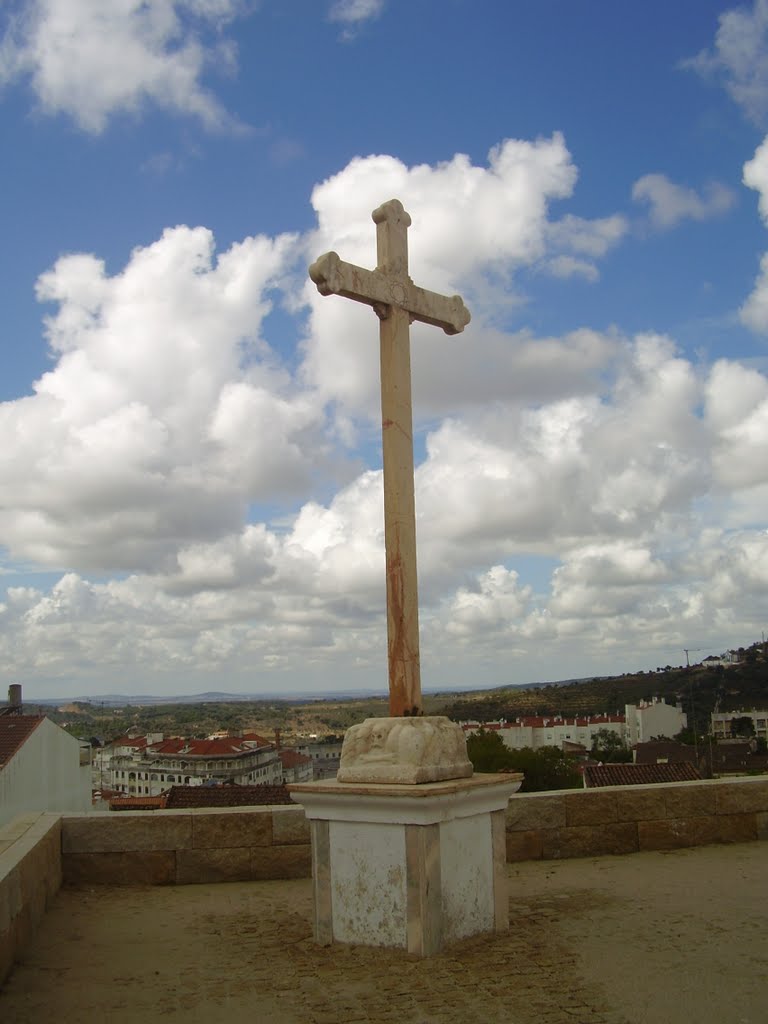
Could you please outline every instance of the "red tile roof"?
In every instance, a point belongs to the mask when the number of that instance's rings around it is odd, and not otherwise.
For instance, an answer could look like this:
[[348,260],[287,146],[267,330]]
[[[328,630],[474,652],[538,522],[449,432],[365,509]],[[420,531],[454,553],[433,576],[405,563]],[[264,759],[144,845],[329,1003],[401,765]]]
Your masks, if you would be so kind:
[[587,717],[583,716],[578,717],[550,715],[538,716],[519,716],[514,721],[478,723],[474,722],[465,723],[461,726],[465,731],[481,727],[486,731],[494,731],[524,727],[529,728],[550,728],[554,726],[567,727],[576,727],[599,726],[611,724],[624,724],[626,719],[625,714],[598,714]]
[[699,771],[693,764],[681,762],[677,763],[643,764],[616,764],[588,765],[583,769],[587,788],[626,785],[659,784],[657,783],[693,781],[701,779]]
[[110,811],[128,810],[153,810],[165,808],[165,795],[159,796],[154,796],[114,797],[109,800],[109,807]]
[[5,766],[44,719],[44,716],[18,715],[0,716],[0,768]]
[[277,753],[284,768],[291,768],[312,763],[312,758],[289,749],[282,749]]
[[172,738],[152,745],[147,748],[149,754],[182,755],[192,757],[230,757],[246,753],[252,753],[254,748],[244,744],[240,738],[221,738],[201,740],[177,738]]
[[244,806],[263,806],[287,804],[293,804],[287,789],[284,785],[267,785],[245,786],[232,785],[212,786],[172,786],[165,795],[167,808],[221,807]]
[[251,742],[252,743],[256,742],[261,746],[274,746],[274,741],[266,738],[254,732],[250,732],[248,733],[243,733],[242,740]]
[[140,737],[130,738],[126,736],[112,741],[109,746],[113,747],[122,746],[142,748],[147,746],[147,741],[145,737]]

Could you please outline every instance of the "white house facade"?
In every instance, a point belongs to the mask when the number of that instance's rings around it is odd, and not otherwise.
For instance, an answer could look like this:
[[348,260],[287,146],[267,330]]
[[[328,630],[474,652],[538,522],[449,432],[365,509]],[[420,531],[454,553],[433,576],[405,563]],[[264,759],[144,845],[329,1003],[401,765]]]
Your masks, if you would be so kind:
[[36,811],[66,811],[81,812],[91,809],[91,779],[90,746],[82,743],[45,717],[15,714],[0,715],[0,825],[7,823],[20,814]]
[[203,740],[177,738],[148,743],[143,737],[135,740],[122,739],[114,742],[109,764],[109,789],[130,796],[158,796],[174,785],[194,786],[209,783],[219,784],[229,782],[239,785],[280,784],[283,780],[283,767],[274,746],[259,739],[234,737]]
[[470,735],[482,729],[497,732],[507,747],[514,750],[526,748],[537,749],[546,746],[563,747],[568,744],[578,744],[590,749],[601,729],[613,733],[628,747],[656,736],[672,737],[686,727],[687,719],[681,708],[666,704],[663,700],[654,698],[651,702],[642,702],[637,705],[626,705],[624,714],[606,714],[573,717],[556,715],[546,716],[521,716],[512,721],[503,720],[487,723],[469,722],[461,723],[466,735]]
[[626,738],[630,746],[660,737],[671,739],[687,726],[687,716],[679,705],[670,705],[660,698],[654,698],[649,702],[642,701],[637,705],[625,705]]
[[711,713],[711,730],[714,737],[726,739],[731,737],[731,723],[733,719],[748,718],[752,721],[756,738],[768,739],[768,710],[753,709],[748,711],[741,710],[717,713]]

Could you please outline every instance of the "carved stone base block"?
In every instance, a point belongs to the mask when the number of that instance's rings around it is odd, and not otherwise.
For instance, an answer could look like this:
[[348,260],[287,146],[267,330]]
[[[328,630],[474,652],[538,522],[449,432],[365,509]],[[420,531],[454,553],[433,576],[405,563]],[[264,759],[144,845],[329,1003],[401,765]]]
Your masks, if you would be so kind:
[[422,716],[418,717],[390,717],[370,718],[349,728],[345,735],[337,778],[340,783],[383,783],[416,785],[430,782],[471,777],[473,769],[467,755],[465,736],[460,726],[443,716]]
[[311,826],[315,940],[323,946],[335,942],[361,945],[398,947],[423,957],[437,953],[447,944],[472,935],[508,929],[505,832],[506,809],[509,798],[521,785],[522,774],[487,775],[421,785],[367,785],[323,781],[289,785],[292,798],[303,806]]

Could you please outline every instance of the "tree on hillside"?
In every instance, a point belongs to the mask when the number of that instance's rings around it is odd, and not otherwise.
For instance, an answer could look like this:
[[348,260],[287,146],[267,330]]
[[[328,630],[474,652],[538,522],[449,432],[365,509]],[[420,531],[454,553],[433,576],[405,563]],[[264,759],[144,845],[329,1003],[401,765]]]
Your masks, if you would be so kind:
[[558,747],[527,748],[510,750],[496,732],[481,730],[467,738],[467,752],[475,771],[490,773],[505,771],[520,771],[525,775],[520,792],[532,792],[581,787],[584,782],[572,759],[568,757]]
[[512,769],[510,759],[512,752],[506,745],[497,732],[482,729],[478,732],[471,735],[467,739],[467,754],[476,772],[493,773]]
[[600,728],[594,735],[590,753],[593,758],[600,761],[611,763],[631,761],[632,757],[631,753],[620,736],[615,731],[604,728]]
[[752,718],[748,716],[742,716],[731,719],[730,724],[730,732],[732,737],[743,737],[748,738],[755,735],[755,728]]

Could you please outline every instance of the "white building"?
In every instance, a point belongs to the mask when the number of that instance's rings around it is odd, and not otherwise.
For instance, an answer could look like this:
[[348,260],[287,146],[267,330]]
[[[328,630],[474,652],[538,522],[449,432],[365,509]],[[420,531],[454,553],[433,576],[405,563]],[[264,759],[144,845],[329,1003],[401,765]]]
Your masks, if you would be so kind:
[[624,738],[625,728],[624,715],[602,715],[575,717],[552,715],[548,716],[521,716],[510,722],[504,720],[488,723],[462,723],[462,727],[468,736],[482,729],[497,732],[507,747],[514,750],[526,748],[537,749],[546,746],[562,747],[566,744],[578,744],[590,748],[596,734],[601,729],[611,731]]
[[749,711],[734,711],[711,714],[711,730],[714,737],[726,739],[731,737],[731,721],[740,718],[749,718],[754,726],[756,738],[768,739],[768,710],[761,710],[753,709]]
[[278,753],[282,768],[282,780],[285,784],[312,781],[314,776],[313,769],[313,761],[310,757],[290,748],[281,748]]
[[598,732],[604,730],[616,734],[628,747],[656,736],[674,736],[687,725],[687,718],[680,708],[668,705],[661,699],[654,698],[652,702],[642,702],[638,705],[626,705],[624,714],[606,714],[573,717],[556,715],[544,716],[521,716],[512,721],[502,721],[481,724],[476,722],[462,723],[462,727],[468,735],[483,729],[498,732],[507,747],[514,750],[525,748],[537,749],[544,746],[555,746],[562,749],[566,744],[579,744],[590,749]]
[[274,746],[254,734],[250,736],[220,738],[203,740],[176,738],[151,742],[155,737],[129,739],[125,737],[114,742],[109,757],[109,789],[131,796],[158,796],[174,785],[201,785],[207,782],[221,783],[230,782],[240,785],[281,784],[283,780],[283,768]]
[[295,748],[298,752],[311,758],[313,766],[313,779],[318,780],[335,778],[339,768],[343,740],[335,738],[325,739],[314,738],[302,739],[297,743]]
[[639,705],[625,705],[626,739],[630,746],[662,737],[671,739],[687,726],[687,717],[680,706],[669,705],[661,698],[654,697],[651,702],[641,701]]
[[0,715],[0,826],[21,814],[33,811],[86,811],[91,809],[91,780],[90,745],[82,743],[45,717],[14,713]]

